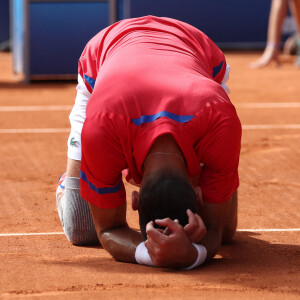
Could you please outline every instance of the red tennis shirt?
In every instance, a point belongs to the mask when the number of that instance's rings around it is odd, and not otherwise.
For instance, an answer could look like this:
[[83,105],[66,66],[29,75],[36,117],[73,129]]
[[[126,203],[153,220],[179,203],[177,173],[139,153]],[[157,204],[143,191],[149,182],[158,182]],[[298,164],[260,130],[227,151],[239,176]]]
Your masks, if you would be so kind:
[[140,183],[143,175],[142,165],[149,150],[157,137],[169,133],[174,137],[183,153],[190,177],[199,175],[204,201],[218,203],[228,200],[239,185],[238,170],[241,136],[241,125],[235,109],[220,84],[224,76],[226,63],[223,53],[205,34],[190,25],[174,19],[147,16],[134,19],[123,20],[103,30],[88,43],[79,60],[79,73],[84,79],[86,86],[91,93],[86,112],[86,118],[82,132],[81,195],[87,201],[102,208],[116,208],[126,201],[125,189],[122,179],[122,171],[128,169],[126,179],[133,178],[136,183]]

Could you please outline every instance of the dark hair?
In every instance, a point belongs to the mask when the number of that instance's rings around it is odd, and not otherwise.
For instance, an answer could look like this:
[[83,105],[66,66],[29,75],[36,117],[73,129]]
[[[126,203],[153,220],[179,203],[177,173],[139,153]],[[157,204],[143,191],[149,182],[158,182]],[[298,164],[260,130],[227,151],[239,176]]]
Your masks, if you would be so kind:
[[188,225],[188,218],[186,210],[189,209],[196,214],[198,208],[196,194],[190,182],[182,175],[169,170],[154,174],[147,178],[142,187],[140,192],[139,207],[139,218],[140,228],[143,236],[146,240],[146,226],[148,222],[169,217],[172,220],[177,219],[182,226]]

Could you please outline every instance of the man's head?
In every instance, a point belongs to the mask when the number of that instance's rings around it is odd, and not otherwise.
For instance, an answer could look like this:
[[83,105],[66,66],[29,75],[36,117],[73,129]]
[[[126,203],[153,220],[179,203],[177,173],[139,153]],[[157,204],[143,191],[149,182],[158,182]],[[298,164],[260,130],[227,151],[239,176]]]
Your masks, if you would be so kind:
[[156,219],[161,219],[165,218],[178,219],[179,223],[183,226],[188,223],[187,209],[189,209],[193,212],[196,213],[198,209],[197,197],[193,188],[188,179],[179,173],[169,170],[156,172],[147,177],[142,186],[139,197],[139,203],[138,207],[140,227],[142,234],[146,240],[146,227],[147,223]]

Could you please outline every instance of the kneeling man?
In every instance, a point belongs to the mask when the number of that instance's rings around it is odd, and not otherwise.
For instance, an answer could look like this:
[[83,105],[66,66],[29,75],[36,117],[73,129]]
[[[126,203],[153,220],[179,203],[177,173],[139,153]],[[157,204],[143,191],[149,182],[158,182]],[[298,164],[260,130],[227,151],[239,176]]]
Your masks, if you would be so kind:
[[[123,20],[103,30],[88,42],[79,60],[79,71],[76,102],[70,116],[71,126],[64,196],[58,199],[57,206],[66,236],[72,243],[81,245],[99,242],[116,260],[162,267],[191,269],[200,265],[214,256],[222,242],[230,240],[235,232],[237,221],[237,202],[236,191],[239,185],[238,170],[241,136],[241,125],[235,109],[226,93],[229,68],[221,51],[205,34],[190,25],[174,19],[148,16],[139,18]],[[141,233],[130,228],[126,221],[126,196],[122,176],[122,171],[127,181],[140,187],[140,191],[132,193],[132,209],[138,210]]]

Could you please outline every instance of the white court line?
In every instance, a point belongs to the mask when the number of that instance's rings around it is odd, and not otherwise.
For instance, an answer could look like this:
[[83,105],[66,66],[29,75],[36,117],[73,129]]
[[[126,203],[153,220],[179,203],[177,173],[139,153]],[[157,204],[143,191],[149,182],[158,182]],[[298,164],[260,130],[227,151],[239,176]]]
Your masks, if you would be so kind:
[[[300,232],[300,228],[286,228],[284,229],[237,229],[237,232]],[[63,232],[42,232],[38,233],[4,233],[0,234],[0,237],[19,236],[34,236],[53,235],[62,235],[65,233]]]
[[[18,112],[27,111],[68,111],[72,109],[74,107],[71,105],[58,105],[56,106],[0,106],[0,112],[15,112],[20,111]],[[239,108],[300,108],[300,102],[256,102],[252,103],[235,103],[234,105]]]
[[[0,134],[11,134],[30,133],[68,133],[70,132],[70,128],[33,128],[29,129],[0,129]],[[242,129],[245,130],[258,130],[277,129],[300,129],[300,124],[277,124],[279,125],[273,124],[262,124],[260,125],[242,125]]]
[[34,128],[32,129],[0,129],[0,133],[37,133],[65,133],[70,132],[70,128]]
[[50,235],[62,235],[65,233],[63,232],[43,232],[39,233],[6,233],[0,234],[0,237],[17,236],[33,236]]
[[264,102],[259,102],[257,103],[238,103],[233,105],[238,108],[300,108],[300,102],[289,102],[281,103],[270,102],[262,103]]
[[71,110],[73,106],[63,105],[65,106],[0,106],[0,111],[3,112],[7,112],[26,111],[67,111]]
[[263,124],[259,125],[242,125],[242,129],[245,130],[257,130],[274,129],[300,129],[300,124]]
[[300,228],[288,228],[286,229],[237,229],[238,232],[294,232],[299,231],[300,233]]

